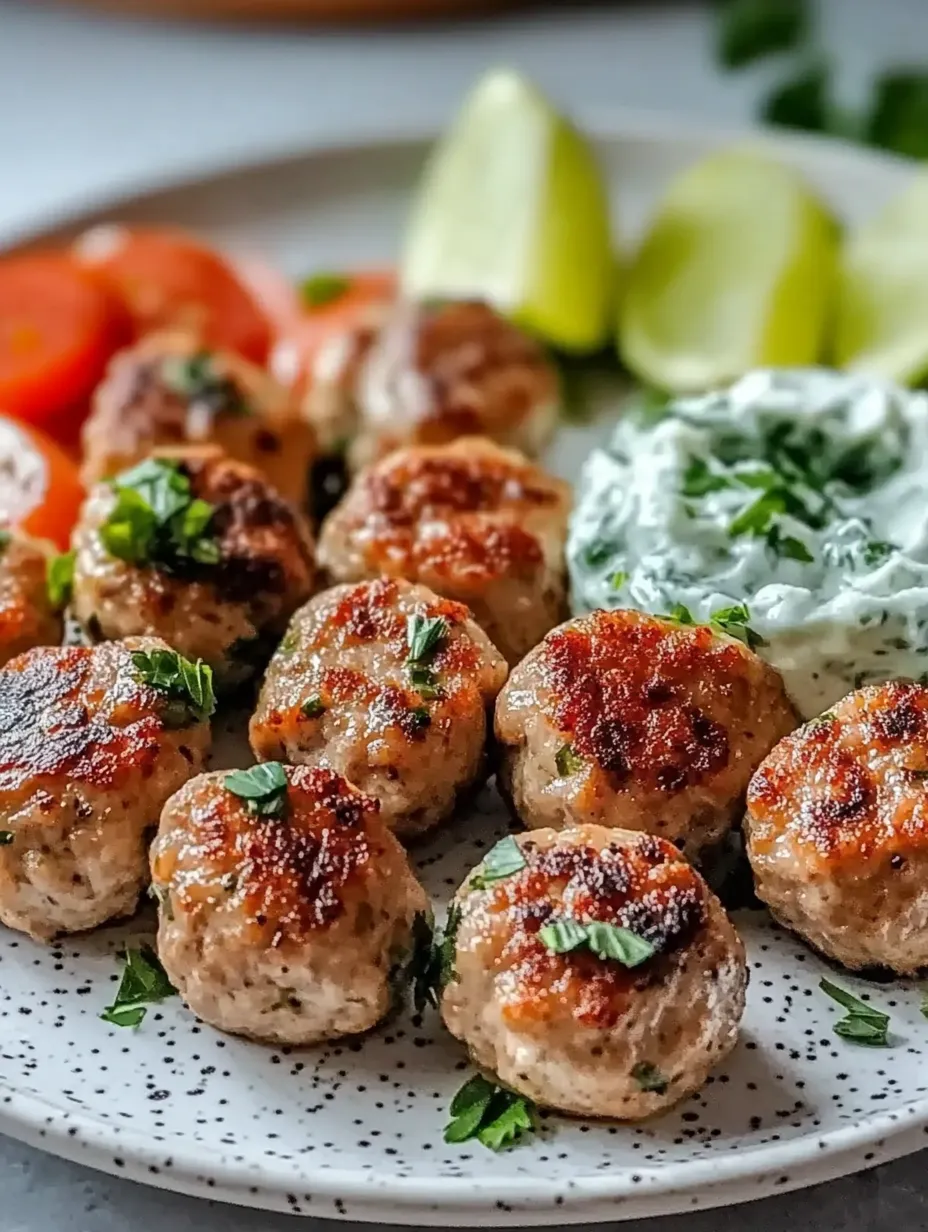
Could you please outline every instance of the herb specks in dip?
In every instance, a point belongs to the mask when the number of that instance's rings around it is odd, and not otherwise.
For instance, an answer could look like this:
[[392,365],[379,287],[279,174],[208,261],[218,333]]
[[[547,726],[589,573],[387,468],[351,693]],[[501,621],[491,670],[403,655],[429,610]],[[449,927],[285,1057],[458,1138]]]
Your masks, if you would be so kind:
[[781,670],[792,698],[804,716],[815,715],[856,686],[898,675],[924,679],[928,662],[928,397],[856,376],[802,369],[752,372],[726,391],[631,412],[621,421],[608,448],[591,454],[577,489],[582,495],[573,517],[568,553],[576,609],[629,607],[663,614],[682,603],[700,621],[730,604],[747,604],[752,628],[767,642],[758,652]]

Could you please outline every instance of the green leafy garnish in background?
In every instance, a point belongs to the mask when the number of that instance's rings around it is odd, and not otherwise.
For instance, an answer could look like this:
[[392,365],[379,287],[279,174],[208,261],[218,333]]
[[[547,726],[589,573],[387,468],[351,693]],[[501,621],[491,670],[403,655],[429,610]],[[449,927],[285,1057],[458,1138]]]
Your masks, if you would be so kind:
[[75,551],[71,551],[61,553],[49,558],[46,567],[46,586],[49,602],[54,609],[61,610],[69,604],[71,598],[75,561]]
[[519,844],[513,836],[509,835],[500,840],[484,857],[481,870],[473,875],[468,882],[468,889],[483,889],[492,884],[524,870],[527,862]]
[[123,957],[125,963],[121,980],[113,1003],[102,1012],[99,1017],[115,1026],[135,1028],[143,1021],[149,1004],[157,1004],[176,993],[155,952],[149,945],[144,944],[139,947],[127,947]]
[[350,288],[351,284],[349,279],[343,275],[335,273],[320,272],[305,279],[300,286],[301,297],[305,305],[310,308],[318,308],[326,306],[341,298]]
[[288,783],[283,765],[278,762],[264,762],[243,770],[237,770],[227,774],[223,782],[226,789],[245,801],[248,811],[257,816],[274,817],[282,815],[285,809]]
[[450,1108],[451,1120],[444,1130],[444,1141],[453,1145],[475,1138],[489,1150],[498,1151],[519,1141],[523,1135],[536,1131],[535,1107],[528,1099],[479,1075],[475,1075],[462,1086],[453,1098]]
[[189,356],[169,356],[161,362],[161,378],[165,385],[180,397],[191,403],[195,403],[205,407],[214,414],[224,412],[237,415],[247,415],[252,411],[234,380],[229,376],[220,371],[212,354],[204,350]]
[[132,652],[132,662],[139,680],[165,694],[168,700],[168,707],[165,712],[165,721],[177,727],[208,718],[214,713],[216,706],[211,667],[199,659],[194,663],[175,651],[157,649],[150,652]]
[[770,54],[793,50],[801,44],[808,35],[809,17],[804,0],[729,0],[721,6],[718,26],[717,55],[722,64],[731,69],[740,68]]
[[886,1013],[861,1000],[824,977],[820,982],[820,989],[848,1011],[845,1017],[835,1022],[833,1026],[834,1033],[841,1037],[863,1045],[884,1047],[888,1045],[887,1032],[890,1019]]
[[645,938],[624,927],[610,923],[595,921],[584,923],[569,918],[545,924],[538,932],[539,939],[553,953],[566,953],[584,946],[603,959],[615,959],[631,969],[652,958],[656,948]]
[[192,495],[190,480],[177,461],[156,458],[147,460],[116,478],[113,482],[117,500],[99,531],[101,542],[112,557],[137,565],[152,565],[170,570],[189,562],[205,565],[217,564],[220,558],[219,546],[208,529],[215,511],[213,505]]

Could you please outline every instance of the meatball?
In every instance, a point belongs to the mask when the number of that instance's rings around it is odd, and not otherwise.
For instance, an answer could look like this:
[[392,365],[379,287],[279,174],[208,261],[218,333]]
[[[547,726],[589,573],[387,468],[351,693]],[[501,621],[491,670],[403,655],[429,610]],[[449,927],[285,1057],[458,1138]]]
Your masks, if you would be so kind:
[[51,545],[18,532],[0,530],[0,667],[16,656],[36,646],[59,644],[62,636],[62,620],[60,612],[50,597],[47,581],[47,569],[54,552]]
[[168,688],[147,684],[134,656],[170,649],[156,639],[135,639],[88,648],[33,648],[0,669],[0,921],[45,941],[60,933],[82,931],[133,912],[148,880],[147,839],[167,798],[200,769],[210,747],[209,706],[197,708]]
[[776,918],[825,954],[850,968],[887,967],[901,974],[913,974],[928,962],[928,687],[899,679],[855,691],[780,742],[762,764],[749,784],[744,834],[758,894]]
[[314,435],[289,393],[261,369],[231,352],[206,351],[195,339],[183,334],[155,334],[116,355],[94,398],[91,412],[83,428],[84,462],[82,476],[87,486],[125,470],[159,448],[211,444],[219,445],[230,457],[260,469],[287,500],[300,505],[306,493],[308,473],[315,452]]
[[515,451],[502,449],[484,438],[465,438],[445,447],[422,446],[399,451],[358,475],[344,499],[324,524],[319,547],[319,563],[336,581],[352,581],[386,574],[420,582],[445,597],[465,603],[512,666],[567,614],[564,545],[570,500],[569,485],[544,473]]
[[504,876],[496,876],[493,851],[457,892],[449,923],[454,949],[441,997],[441,1014],[450,1032],[466,1044],[476,1064],[497,1075],[506,1086],[542,1105],[578,1115],[636,1119],[656,1113],[701,1087],[709,1071],[733,1048],[744,1006],[747,973],[743,945],[722,907],[691,864],[670,843],[651,835],[587,825],[559,832],[547,828],[505,840]]
[[112,483],[99,483],[90,493],[72,537],[75,559],[72,608],[77,619],[99,638],[121,638],[138,634],[158,635],[189,658],[202,657],[215,670],[218,683],[227,689],[239,685],[265,664],[295,609],[312,593],[316,582],[311,535],[303,519],[255,469],[208,450],[151,458]]
[[676,843],[692,858],[722,839],[740,814],[750,775],[778,740],[795,727],[797,720],[778,673],[739,641],[705,626],[688,626],[633,610],[597,611],[559,626],[513,671],[497,702],[495,729],[501,749],[500,786],[525,826],[549,825],[559,829],[589,822],[655,833]]
[[378,804],[328,768],[276,766],[278,791],[250,801],[228,788],[241,774],[209,773],[192,780],[167,802],[151,855],[153,889],[159,901],[158,951],[167,974],[192,1011],[222,1030],[269,1042],[298,1046],[369,1030],[389,1012],[419,932],[417,924],[429,915],[428,901],[399,844],[380,818]]
[[419,834],[450,816],[462,794],[485,781],[488,713],[507,675],[506,663],[463,605],[443,600],[424,587],[386,578],[375,581],[339,586],[316,596],[296,614],[285,638],[271,662],[250,727],[251,745],[258,758],[330,767],[379,800],[384,822],[403,836]]
[[554,430],[559,404],[559,384],[556,371],[540,344],[482,302],[449,302],[418,305],[402,301],[389,305],[376,305],[347,333],[335,336],[322,348],[316,358],[304,407],[324,449],[346,446],[348,466],[353,470],[405,445],[447,443],[461,436],[481,434],[534,455],[540,451]]

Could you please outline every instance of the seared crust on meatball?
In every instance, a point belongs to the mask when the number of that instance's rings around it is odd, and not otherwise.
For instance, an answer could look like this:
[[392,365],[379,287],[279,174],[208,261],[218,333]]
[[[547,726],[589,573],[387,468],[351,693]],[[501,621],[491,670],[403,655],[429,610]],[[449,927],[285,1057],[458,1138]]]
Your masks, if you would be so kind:
[[[383,820],[398,834],[413,836],[439,823],[452,813],[458,798],[485,780],[488,714],[507,673],[506,663],[463,605],[444,600],[425,588],[401,580],[386,579],[336,587],[315,597],[297,613],[268,670],[250,730],[251,744],[258,758],[328,766],[380,800]],[[409,621],[441,622],[442,635],[423,661],[410,664]]]
[[415,916],[428,914],[428,903],[401,847],[380,818],[378,804],[329,769],[290,766],[285,800],[279,815],[258,815],[225,787],[226,772],[205,774],[190,782],[167,803],[151,854],[153,887],[159,902],[158,951],[169,977],[193,1011],[217,1028],[259,1040],[298,1045],[365,1031],[381,1020],[391,1007],[397,975],[412,952]]
[[168,648],[152,638],[85,648],[35,648],[0,669],[0,829],[6,837],[0,848],[0,921],[43,940],[60,933],[85,930],[133,912],[148,878],[146,840],[167,798],[201,767],[210,746],[209,722],[195,719],[178,728],[176,710],[162,691],[141,682],[132,660],[133,652]]
[[59,644],[62,636],[62,617],[51,604],[47,584],[47,566],[55,551],[51,545],[31,538],[19,532],[2,531],[4,542],[0,544],[0,666],[27,650],[37,646]]
[[569,621],[552,632],[512,673],[497,702],[495,729],[501,749],[500,786],[527,828],[543,824],[558,828],[590,822],[656,833],[676,843],[692,857],[722,839],[741,812],[749,777],[777,740],[795,727],[797,720],[778,673],[739,641],[704,626],[683,626],[669,620],[629,610],[600,611]]
[[176,460],[194,498],[207,502],[215,509],[207,531],[218,547],[218,561],[205,564],[192,559],[173,560],[169,568],[156,563],[136,564],[111,555],[100,533],[117,502],[117,493],[110,483],[100,483],[90,492],[71,540],[76,552],[72,608],[77,619],[104,639],[146,634],[160,636],[189,659],[202,658],[213,667],[220,685],[231,688],[252,676],[266,661],[295,609],[312,593],[316,582],[312,537],[303,517],[254,469],[210,450],[163,456]]
[[883,966],[908,975],[928,965],[928,688],[909,681],[898,680],[857,690],[780,742],[764,761],[750,783],[745,831],[757,892],[776,917],[824,953],[851,968]]
[[204,350],[195,338],[179,333],[156,333],[114,356],[106,377],[94,395],[92,409],[83,429],[83,482],[88,486],[125,470],[161,447],[219,445],[231,458],[259,469],[285,498],[298,505],[305,499],[308,472],[315,453],[314,434],[288,392],[257,366],[232,353]]
[[355,470],[404,445],[446,443],[463,436],[480,434],[533,455],[541,450],[554,430],[559,402],[559,382],[555,368],[538,342],[482,302],[417,304],[401,300],[392,306],[378,305],[347,334],[334,337],[317,356],[304,411],[326,449],[346,440],[348,465]]
[[[635,1119],[656,1113],[701,1087],[709,1071],[733,1048],[744,1004],[747,975],[743,945],[723,909],[691,864],[667,841],[634,832],[585,826],[564,831],[538,830],[517,837],[525,868],[488,884],[480,876],[484,864],[457,891],[453,971],[442,992],[441,1012],[448,1029],[466,1044],[476,1063],[499,1077],[504,1084],[544,1106],[580,1115]],[[547,947],[541,929],[562,920],[598,922],[628,930],[652,945],[654,954],[631,968],[617,958],[601,957],[585,944],[560,954]]]
[[319,563],[335,580],[349,581],[386,574],[421,582],[440,594],[468,604],[480,624],[512,666],[567,614],[564,542],[570,497],[568,485],[544,473],[515,451],[502,449],[483,438],[464,438],[448,446],[412,448],[400,451],[358,475],[342,502],[324,524],[319,547]]

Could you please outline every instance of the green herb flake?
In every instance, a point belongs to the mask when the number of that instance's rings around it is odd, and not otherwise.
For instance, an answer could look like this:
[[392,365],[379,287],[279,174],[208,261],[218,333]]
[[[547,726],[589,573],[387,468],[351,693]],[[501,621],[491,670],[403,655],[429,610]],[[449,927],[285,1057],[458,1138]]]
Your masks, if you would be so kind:
[[565,742],[557,751],[555,755],[555,764],[558,775],[562,777],[569,777],[585,768],[585,762],[583,757],[576,753],[571,744]]
[[455,969],[456,945],[457,934],[462,918],[460,907],[453,902],[450,906],[438,949],[439,965],[438,976],[440,989],[444,987],[457,978]]
[[639,1062],[631,1069],[631,1075],[642,1091],[663,1094],[667,1091],[669,1084],[668,1078],[653,1064],[649,1062]]
[[217,564],[220,558],[220,548],[209,529],[215,511],[212,505],[193,496],[189,479],[178,461],[154,458],[147,460],[113,480],[116,500],[99,532],[101,542],[111,556],[135,565],[150,565],[170,571],[190,562],[206,565]]
[[8,529],[0,528],[0,558],[6,552],[12,541],[12,532]]
[[693,458],[689,462],[683,477],[682,492],[685,497],[694,499],[702,497],[716,491],[724,490],[733,486],[731,480],[725,476],[713,472],[707,462],[701,458]]
[[280,817],[286,808],[288,782],[284,767],[281,763],[272,761],[258,764],[243,770],[237,770],[227,774],[223,781],[225,789],[245,801],[249,812],[256,816],[267,817]]
[[412,951],[406,971],[406,977],[412,989],[413,1005],[416,1013],[422,1013],[427,1006],[438,1009],[440,990],[441,960],[440,948],[436,944],[434,926],[430,916],[417,911],[412,922]]
[[572,918],[549,922],[540,929],[537,936],[552,953],[567,953],[584,945],[600,959],[615,959],[630,968],[637,967],[655,955],[656,949],[647,939],[627,928],[607,922],[593,921],[585,924]]
[[306,717],[310,719],[315,719],[321,716],[325,712],[326,707],[319,695],[313,695],[305,700],[300,707],[301,713]]
[[611,589],[618,592],[623,588],[628,580],[628,572],[621,570],[613,572],[609,580]]
[[923,1017],[928,1018],[928,993],[923,993],[922,999],[920,1005],[920,1011]]
[[235,380],[229,375],[221,371],[214,356],[205,349],[189,356],[169,356],[162,361],[160,369],[161,380],[173,392],[190,403],[205,407],[212,414],[226,413],[236,415],[246,415],[251,413],[251,408]]
[[4,846],[12,844],[14,840],[14,832],[7,830],[0,830],[0,846]]
[[416,664],[412,664],[409,669],[410,683],[424,700],[436,700],[442,696],[442,691],[435,673],[430,667]]
[[873,540],[865,543],[860,551],[865,565],[869,567],[877,567],[883,563],[895,552],[899,550],[897,545],[887,541]]
[[495,882],[508,878],[525,869],[527,862],[520,846],[514,837],[510,835],[500,840],[485,856],[480,871],[474,874],[468,883],[468,888],[472,890],[484,889]]
[[754,650],[767,644],[766,640],[749,626],[750,614],[748,606],[742,603],[714,611],[710,617],[710,624],[713,629],[719,630],[745,643],[750,649]]
[[916,159],[928,159],[928,70],[921,68],[892,70],[880,76],[875,83],[870,113],[865,123],[864,139],[874,146]]
[[775,556],[795,560],[801,563],[813,563],[815,558],[806,545],[796,537],[782,534],[778,526],[774,525],[766,532],[766,543],[768,548]]
[[46,566],[46,589],[50,605],[59,612],[70,603],[71,597],[75,564],[75,552],[71,550],[54,556],[48,559]]
[[453,1098],[450,1109],[452,1119],[444,1130],[444,1142],[451,1144],[461,1143],[475,1138],[488,1149],[498,1151],[517,1142],[526,1134],[537,1130],[535,1107],[529,1100],[477,1074],[465,1083]]
[[450,628],[444,617],[429,618],[417,613],[408,617],[407,626],[408,665],[425,665],[431,660],[449,634]]
[[834,1033],[841,1037],[864,1045],[883,1047],[888,1046],[887,1031],[890,1020],[889,1015],[875,1008],[824,977],[819,986],[822,991],[848,1011],[846,1016],[835,1022],[833,1026]]
[[801,66],[796,73],[771,90],[761,105],[761,118],[768,124],[811,132],[828,132],[843,124],[839,117],[833,101],[831,66],[822,58],[812,58]]
[[718,33],[717,56],[721,64],[730,69],[738,69],[769,55],[793,50],[801,45],[807,35],[809,24],[807,0],[726,0],[721,9]]
[[333,303],[344,296],[350,290],[351,282],[349,278],[341,274],[326,272],[319,272],[304,279],[300,286],[300,293],[304,304],[311,309],[324,307]]
[[155,952],[149,945],[144,944],[139,947],[128,947],[124,954],[124,967],[121,980],[113,1003],[102,1012],[99,1017],[115,1026],[135,1028],[143,1021],[149,1004],[157,1004],[176,993]]
[[163,718],[174,728],[207,719],[214,713],[216,706],[212,669],[199,658],[195,664],[175,651],[157,649],[150,652],[137,651],[132,653],[132,663],[139,681],[163,693],[170,703]]

